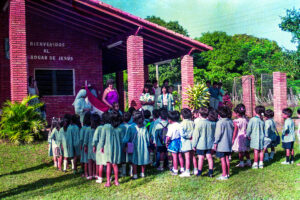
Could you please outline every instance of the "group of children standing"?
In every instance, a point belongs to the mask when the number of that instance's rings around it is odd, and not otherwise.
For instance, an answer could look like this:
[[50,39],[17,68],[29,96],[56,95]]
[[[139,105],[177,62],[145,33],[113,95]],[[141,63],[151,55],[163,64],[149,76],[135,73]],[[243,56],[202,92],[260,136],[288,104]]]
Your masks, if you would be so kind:
[[[113,171],[115,185],[119,185],[118,176],[127,176],[127,167],[129,164],[129,174],[134,179],[138,178],[137,167],[140,166],[140,177],[145,177],[145,169],[148,164],[155,165],[160,172],[169,167],[172,175],[178,175],[182,177],[190,177],[191,162],[193,166],[193,174],[201,177],[204,162],[206,157],[209,169],[207,175],[213,177],[214,164],[213,159],[214,154],[221,160],[222,174],[217,180],[227,180],[230,175],[230,163],[232,151],[238,153],[240,162],[237,167],[251,166],[255,169],[263,167],[264,160],[273,159],[275,152],[274,148],[280,141],[273,118],[273,110],[266,110],[262,105],[255,108],[256,116],[248,120],[245,114],[247,110],[243,104],[238,104],[234,110],[235,120],[232,120],[232,110],[225,106],[219,107],[217,111],[213,109],[204,107],[192,112],[186,108],[180,112],[163,109],[154,109],[152,115],[153,119],[151,121],[149,111],[136,111],[132,109],[122,115],[115,110],[104,113],[101,117],[97,114],[85,113],[83,121],[76,115],[65,115],[61,121],[53,120],[51,131],[49,138],[51,144],[55,165],[59,170],[66,171],[69,159],[75,174],[77,170],[77,161],[81,163],[82,176],[89,180],[96,178],[96,183],[102,183],[103,171],[106,170],[106,187],[111,186],[111,172]],[[293,144],[295,140],[294,126],[291,109],[283,109],[283,116],[285,120],[282,137],[282,145],[286,150],[286,161],[281,164],[290,164],[294,162],[294,155]],[[252,166],[249,152],[250,148],[254,149],[254,162]],[[272,148],[269,156],[267,148]],[[246,162],[243,161],[246,156]]]

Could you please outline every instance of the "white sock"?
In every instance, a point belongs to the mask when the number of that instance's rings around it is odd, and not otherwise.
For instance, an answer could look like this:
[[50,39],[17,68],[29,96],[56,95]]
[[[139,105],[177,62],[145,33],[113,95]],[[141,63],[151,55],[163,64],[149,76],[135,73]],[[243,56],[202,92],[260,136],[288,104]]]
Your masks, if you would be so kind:
[[173,172],[178,173],[178,168],[176,171],[173,167]]
[[185,170],[186,173],[190,173],[190,170],[188,169]]
[[135,179],[139,178],[138,177],[137,174],[134,174],[133,177]]
[[133,167],[134,166],[130,165],[130,176],[133,176]]
[[253,165],[256,166],[259,164],[256,162],[254,162]]
[[259,165],[263,165],[263,161],[259,161]]
[[63,170],[66,171],[67,166],[67,162],[69,161],[65,160],[63,162],[63,168],[64,166]]
[[163,168],[164,164],[164,161],[160,161],[160,166],[158,167]]
[[75,166],[74,159],[71,159],[72,170],[76,169],[75,168]]
[[126,175],[126,164],[122,164],[122,174],[125,175]]
[[184,168],[180,168],[180,172],[182,173],[186,170]]
[[56,162],[58,161],[54,162],[54,167],[57,168],[58,166],[58,162]]
[[154,159],[154,152],[150,152],[150,163],[153,163]]

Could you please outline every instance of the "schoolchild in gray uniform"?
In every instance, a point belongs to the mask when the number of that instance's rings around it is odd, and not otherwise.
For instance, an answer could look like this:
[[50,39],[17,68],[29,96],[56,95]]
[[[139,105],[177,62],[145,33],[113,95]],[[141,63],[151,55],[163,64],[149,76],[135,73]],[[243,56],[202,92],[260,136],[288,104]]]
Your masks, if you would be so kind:
[[80,148],[80,129],[81,127],[80,116],[76,114],[72,116],[72,122],[70,126],[72,128],[71,131],[73,147],[74,151],[74,157],[71,161],[72,165],[72,167],[74,174],[77,173],[77,160],[80,160],[81,151]]
[[[251,118],[248,124],[247,131],[247,136],[250,141],[250,147],[254,149],[254,162],[252,166],[253,169],[262,168],[263,168],[264,164],[263,165],[264,155],[264,145],[265,129],[265,125],[263,119],[262,121],[265,111],[265,107],[263,106],[256,106],[255,110],[256,116]],[[258,156],[260,156],[260,160],[258,165]]]
[[282,110],[283,116],[284,120],[285,118],[282,134],[282,146],[286,151],[286,161],[281,163],[282,164],[293,164],[294,162],[294,147],[293,149],[295,138],[295,126],[293,121],[291,118],[293,113],[291,109],[290,108],[286,108]]
[[86,134],[88,134],[88,131],[91,124],[90,117],[91,117],[91,113],[90,112],[86,112],[84,117],[82,129],[81,127],[80,132],[80,142],[79,140],[81,152],[80,160],[82,168],[83,170],[84,168],[84,174],[83,172],[82,177],[88,178],[88,156],[87,152],[84,151],[84,139]]
[[180,173],[180,177],[189,177],[190,175],[190,153],[192,149],[192,141],[191,141],[194,128],[194,122],[190,119],[192,119],[192,111],[187,108],[185,108],[181,110],[181,114],[182,122],[180,123],[182,127],[181,138],[181,142],[182,144],[181,149],[181,153],[179,153],[179,161],[181,166],[183,166],[184,164],[184,162],[182,154],[184,154],[185,158],[185,171],[181,174]]
[[[267,109],[265,113],[265,137],[269,138],[271,141],[271,143],[265,148],[264,161],[267,161],[273,159],[275,152],[275,148],[277,145],[276,140],[277,136],[276,134],[277,130],[276,128],[276,124],[273,119],[274,115],[274,113],[271,109]],[[268,148],[271,148],[271,152],[269,157],[269,155]]]
[[198,171],[197,176],[201,176],[202,175],[202,171],[204,159],[205,155],[206,156],[209,166],[209,172],[208,174],[211,178],[213,174],[213,160],[211,155],[211,151],[213,147],[216,123],[211,118],[211,121],[206,118],[209,116],[209,111],[207,107],[203,107],[199,109],[199,115],[200,113],[199,120],[195,123],[195,127],[193,135],[192,145],[198,156]]
[[228,107],[224,106],[218,109],[218,114],[220,118],[218,122],[216,124],[215,137],[214,146],[214,150],[216,150],[216,156],[220,158],[222,167],[222,174],[221,176],[216,179],[218,180],[226,180],[229,178],[230,164],[229,155],[231,154],[232,146],[232,139],[233,135],[234,127],[233,123],[231,119],[232,112],[231,111]]

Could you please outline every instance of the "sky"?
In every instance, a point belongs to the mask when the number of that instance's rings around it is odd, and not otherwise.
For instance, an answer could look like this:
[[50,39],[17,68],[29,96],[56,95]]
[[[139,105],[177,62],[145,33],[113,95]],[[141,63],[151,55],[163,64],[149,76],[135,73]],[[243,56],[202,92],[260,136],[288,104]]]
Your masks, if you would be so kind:
[[178,21],[188,32],[191,38],[200,37],[203,32],[223,31],[230,35],[239,34],[246,34],[255,36],[261,38],[265,38],[276,41],[280,46],[290,50],[296,50],[296,44],[291,43],[291,34],[280,29],[278,25],[281,21],[280,16],[286,16],[286,9],[300,8],[300,0],[100,0],[122,10],[143,18],[154,15],[159,17],[167,21]]

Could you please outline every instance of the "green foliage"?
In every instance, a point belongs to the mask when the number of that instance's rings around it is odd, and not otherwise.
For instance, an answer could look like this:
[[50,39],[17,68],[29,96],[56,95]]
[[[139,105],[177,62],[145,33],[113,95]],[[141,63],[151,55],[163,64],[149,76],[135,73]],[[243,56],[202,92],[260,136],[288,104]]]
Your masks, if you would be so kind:
[[188,106],[193,110],[198,109],[201,107],[208,106],[210,94],[209,95],[208,89],[204,83],[197,83],[193,86],[189,86],[187,89],[186,93],[188,96],[186,100],[188,101]]
[[41,129],[45,128],[46,122],[37,111],[44,103],[30,104],[33,99],[38,98],[38,96],[28,96],[21,101],[23,102],[15,102],[7,101],[4,105],[2,112],[0,124],[0,137],[9,139],[12,143],[17,144],[24,143],[30,143],[34,141],[35,137],[41,137]]
[[182,104],[181,95],[177,92],[179,91],[173,91],[172,93],[174,101],[174,106],[175,110],[176,110],[180,112],[182,108]]
[[300,49],[300,9],[296,9],[294,8],[290,10],[286,10],[286,16],[282,17],[281,16],[282,21],[279,25],[280,28],[284,31],[290,32],[292,35],[292,42],[298,44],[298,50],[300,50],[299,47]]

